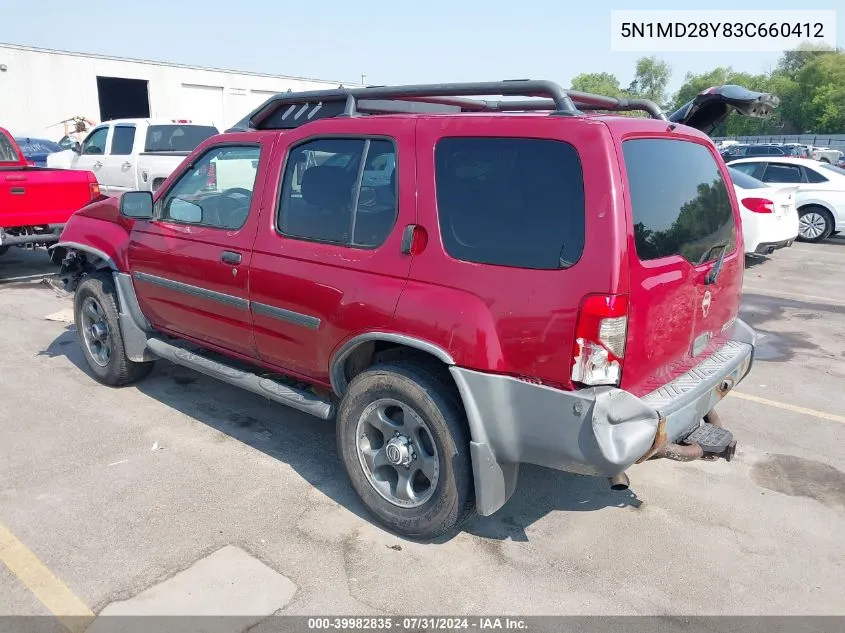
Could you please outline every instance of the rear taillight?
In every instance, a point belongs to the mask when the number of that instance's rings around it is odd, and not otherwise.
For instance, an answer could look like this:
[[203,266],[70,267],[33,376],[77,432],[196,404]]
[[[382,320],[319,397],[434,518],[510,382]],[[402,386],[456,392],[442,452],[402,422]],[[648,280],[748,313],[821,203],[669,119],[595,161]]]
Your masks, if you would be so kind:
[[100,196],[100,187],[98,181],[96,177],[92,172],[88,172],[88,176],[89,190],[90,200],[93,200]]
[[770,200],[762,198],[746,198],[742,200],[742,205],[754,213],[774,213],[774,203]]
[[628,300],[626,295],[589,295],[584,298],[580,307],[576,328],[571,373],[571,381],[587,385],[616,385],[620,384],[627,334]]

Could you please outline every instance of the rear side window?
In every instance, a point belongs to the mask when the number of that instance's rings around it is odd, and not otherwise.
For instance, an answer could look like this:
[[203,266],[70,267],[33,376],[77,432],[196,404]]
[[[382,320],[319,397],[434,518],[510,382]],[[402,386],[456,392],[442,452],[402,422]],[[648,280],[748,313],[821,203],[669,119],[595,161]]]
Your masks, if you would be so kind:
[[570,267],[581,258],[585,237],[585,199],[582,167],[576,149],[568,143],[548,139],[455,137],[442,139],[435,149],[436,191],[440,229],[445,250],[450,256],[463,261],[522,268],[551,270]]
[[800,167],[795,165],[769,163],[766,168],[761,180],[768,183],[802,183],[803,179]]
[[134,145],[135,131],[135,126],[116,126],[113,133],[111,145],[111,155],[131,155]]
[[679,254],[695,266],[718,257],[725,246],[729,253],[736,245],[736,227],[727,184],[722,177],[716,161],[706,147],[692,142],[670,139],[637,139],[623,142],[623,152],[627,172],[633,218],[636,249],[640,260],[652,260]]
[[189,125],[153,125],[148,128],[145,143],[145,152],[165,152],[170,151],[191,152],[202,142],[218,133],[217,129],[211,126]]
[[828,180],[827,178],[815,171],[806,167],[805,171],[808,183],[818,183],[827,182]]

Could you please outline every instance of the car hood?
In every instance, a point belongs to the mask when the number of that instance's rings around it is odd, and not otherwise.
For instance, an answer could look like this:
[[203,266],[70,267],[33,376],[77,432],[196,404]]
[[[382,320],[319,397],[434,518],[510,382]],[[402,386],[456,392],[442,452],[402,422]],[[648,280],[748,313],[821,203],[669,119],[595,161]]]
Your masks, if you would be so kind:
[[742,115],[754,117],[765,117],[770,116],[772,112],[779,104],[779,99],[775,94],[751,91],[741,86],[730,84],[707,89],[669,115],[669,121],[683,124],[700,130],[708,134],[732,112],[737,112]]

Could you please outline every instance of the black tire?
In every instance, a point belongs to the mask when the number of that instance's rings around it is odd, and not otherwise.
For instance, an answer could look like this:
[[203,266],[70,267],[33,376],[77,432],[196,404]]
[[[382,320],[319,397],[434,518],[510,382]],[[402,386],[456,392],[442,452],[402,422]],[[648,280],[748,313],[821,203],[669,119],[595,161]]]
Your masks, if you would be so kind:
[[[441,372],[436,364],[413,359],[376,364],[354,377],[342,400],[337,415],[337,435],[338,451],[357,494],[379,523],[398,534],[415,539],[432,539],[459,527],[474,509],[474,489],[470,452],[470,438],[465,414],[456,389],[448,373]],[[427,426],[428,434],[436,450],[436,462],[439,466],[437,481],[428,500],[416,507],[401,507],[386,499],[371,483],[359,457],[358,424],[367,407],[385,399],[395,400],[411,408]],[[382,468],[400,468],[389,465]]]
[[823,219],[824,227],[817,235],[809,236],[804,236],[800,231],[797,239],[799,241],[813,243],[820,242],[830,237],[834,229],[834,221],[832,216],[828,210],[822,207],[814,205],[809,205],[799,209],[799,231],[803,229],[804,217],[812,213],[815,217]]
[[[85,277],[76,290],[74,298],[74,314],[78,340],[90,369],[98,381],[109,386],[123,386],[139,380],[149,374],[154,365],[154,361],[146,362],[133,362],[126,357],[122,333],[119,326],[119,312],[117,302],[117,296],[112,277],[107,273],[97,273]],[[83,309],[91,298],[101,310],[103,323],[108,327],[104,339],[111,348],[107,358],[103,364],[103,358],[96,360],[86,340],[86,321],[83,315]]]
[[8,251],[10,247],[8,246],[0,246],[0,256],[2,256]]

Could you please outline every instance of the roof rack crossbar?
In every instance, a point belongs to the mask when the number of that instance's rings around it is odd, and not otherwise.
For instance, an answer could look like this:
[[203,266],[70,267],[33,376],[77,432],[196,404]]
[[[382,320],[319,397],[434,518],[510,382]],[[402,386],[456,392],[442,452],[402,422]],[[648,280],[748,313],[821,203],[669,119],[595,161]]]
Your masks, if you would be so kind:
[[[555,82],[543,80],[520,80],[503,81],[383,86],[360,88],[280,93],[270,98],[230,129],[235,130],[262,129],[265,123],[275,120],[277,113],[298,105],[315,110],[306,120],[339,116],[348,117],[370,113],[469,112],[549,111],[554,115],[576,116],[583,110],[601,110],[620,111],[643,110],[653,118],[667,120],[666,116],[654,102],[643,99],[623,99],[564,89]],[[520,100],[501,100],[471,99],[467,97],[482,97],[494,95],[520,97],[527,98]],[[315,117],[314,113],[327,104],[335,104],[325,110],[322,117]],[[281,117],[281,126],[295,125]]]

